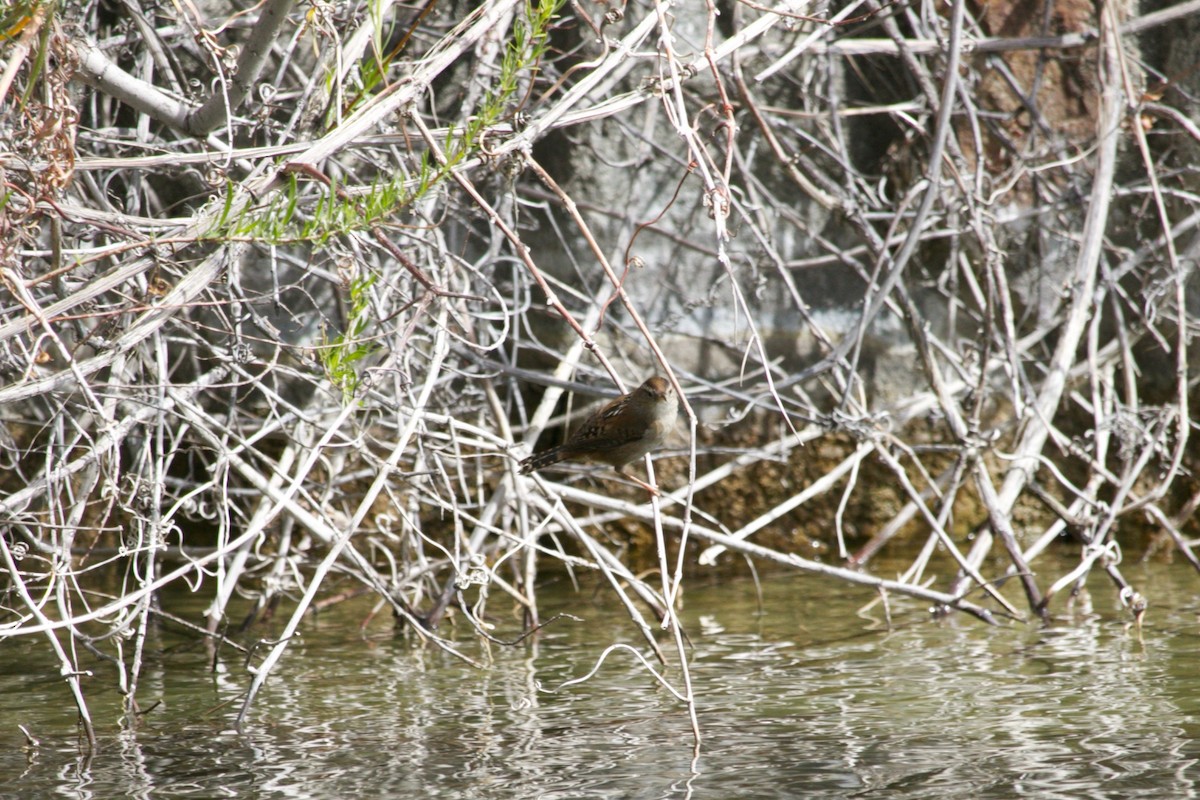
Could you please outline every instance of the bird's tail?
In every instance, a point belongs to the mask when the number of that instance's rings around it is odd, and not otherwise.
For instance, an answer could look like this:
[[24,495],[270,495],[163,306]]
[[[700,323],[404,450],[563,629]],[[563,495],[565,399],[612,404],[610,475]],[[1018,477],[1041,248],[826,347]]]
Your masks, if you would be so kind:
[[519,469],[519,474],[528,474],[552,465],[564,459],[563,449],[560,445],[533,454],[520,462]]

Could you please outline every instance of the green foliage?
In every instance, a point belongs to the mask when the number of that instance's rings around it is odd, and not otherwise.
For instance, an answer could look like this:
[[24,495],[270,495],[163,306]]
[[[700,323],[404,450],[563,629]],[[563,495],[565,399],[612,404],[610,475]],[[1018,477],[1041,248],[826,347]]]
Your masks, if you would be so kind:
[[[385,80],[387,69],[391,61],[383,53],[384,41],[391,35],[391,31],[385,36],[385,21],[382,12],[380,0],[369,0],[368,11],[372,26],[372,57],[361,59],[359,63],[359,79],[362,89],[357,96],[360,102],[367,97]],[[346,110],[348,114],[354,110],[353,106]]]
[[[487,130],[516,110],[514,106],[525,99],[516,97],[523,78],[536,69],[547,48],[549,27],[564,0],[537,0],[526,3],[524,15],[516,20],[503,56],[498,81],[485,95],[476,114],[459,126],[451,125],[447,136],[445,165],[435,165],[428,152],[421,154],[416,176],[399,173],[381,177],[368,190],[340,191],[335,180],[328,185],[304,183],[306,189],[314,185],[319,193],[310,211],[307,204],[314,202],[303,194],[295,173],[282,191],[274,192],[264,205],[246,207],[235,215],[232,210],[233,186],[228,187],[223,211],[205,239],[251,238],[263,244],[291,244],[305,242],[322,248],[330,238],[369,228],[419,200],[446,177],[449,171],[479,151]],[[382,81],[388,59],[364,59],[361,78],[367,90]],[[366,91],[359,93],[360,99],[369,95]]]
[[52,0],[45,2],[35,0],[31,2],[0,2],[0,55],[5,54],[11,43],[19,40],[26,36],[28,27],[35,22],[35,17],[40,14],[41,18],[37,32],[37,40],[32,51],[32,57],[28,59],[29,74],[24,81],[24,87],[20,99],[20,107],[24,109],[38,84],[39,77],[46,67],[49,50],[49,40],[51,33],[56,27],[55,17],[57,10],[57,3]]
[[10,42],[17,40],[22,32],[31,20],[34,10],[43,4],[36,2],[30,2],[18,0],[18,2],[0,4],[0,45],[6,45]]
[[354,278],[349,285],[350,307],[346,330],[331,340],[323,333],[319,354],[325,373],[330,382],[341,389],[344,403],[348,404],[353,401],[361,376],[359,371],[360,363],[375,351],[375,344],[362,338],[373,318],[370,313],[370,290],[378,276],[371,274]]
[[233,186],[228,186],[224,201],[224,207],[213,226],[204,238],[215,239],[251,238],[263,244],[284,244],[307,243],[322,247],[332,238],[371,228],[428,191],[437,177],[428,160],[423,158],[413,186],[402,175],[378,181],[367,190],[354,195],[340,191],[335,180],[328,185],[305,183],[304,187],[315,187],[318,194],[314,204],[306,214],[299,214],[305,199],[296,175],[292,174],[283,190],[273,193],[266,204],[255,207],[246,207],[235,216],[232,212]]
[[501,71],[497,84],[488,91],[477,113],[468,121],[457,136],[451,126],[446,148],[447,168],[451,168],[467,158],[480,148],[482,134],[488,129],[514,110],[510,105],[520,85],[522,75],[536,69],[548,46],[549,26],[565,0],[539,0],[526,3],[524,19],[518,18],[514,23],[512,36],[501,61]]

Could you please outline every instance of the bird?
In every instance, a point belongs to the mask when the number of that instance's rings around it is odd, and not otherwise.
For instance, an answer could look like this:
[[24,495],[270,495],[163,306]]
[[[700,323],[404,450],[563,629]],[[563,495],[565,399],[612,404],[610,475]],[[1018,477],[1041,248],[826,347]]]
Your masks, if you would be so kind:
[[678,409],[678,398],[673,387],[664,377],[654,375],[630,392],[611,401],[592,413],[564,444],[539,451],[521,461],[519,465],[520,474],[526,475],[565,460],[582,460],[607,464],[623,477],[633,480],[655,496],[658,489],[623,471],[625,467],[659,447],[674,427]]

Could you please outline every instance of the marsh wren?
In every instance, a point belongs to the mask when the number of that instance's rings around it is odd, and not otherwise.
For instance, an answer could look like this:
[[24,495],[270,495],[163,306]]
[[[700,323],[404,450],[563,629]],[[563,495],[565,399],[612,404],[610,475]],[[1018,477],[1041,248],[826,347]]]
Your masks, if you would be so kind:
[[608,464],[619,474],[636,482],[654,494],[658,493],[654,487],[624,472],[624,467],[658,448],[664,441],[674,426],[678,407],[678,399],[671,383],[659,376],[653,376],[632,391],[615,399],[592,413],[564,444],[537,452],[520,462],[520,474],[528,474],[564,460],[581,460]]

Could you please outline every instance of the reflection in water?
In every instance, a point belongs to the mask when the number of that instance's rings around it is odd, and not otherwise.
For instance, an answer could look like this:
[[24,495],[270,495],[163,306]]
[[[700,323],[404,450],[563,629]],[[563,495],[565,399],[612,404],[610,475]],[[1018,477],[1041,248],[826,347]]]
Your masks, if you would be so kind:
[[[363,609],[347,606],[324,613],[292,648],[266,687],[244,736],[231,730],[248,679],[240,656],[231,652],[214,673],[203,646],[164,627],[142,684],[141,706],[162,703],[124,730],[109,668],[97,663],[88,690],[103,747],[90,761],[81,757],[74,736],[74,712],[55,670],[33,642],[7,643],[0,692],[0,795],[9,796],[335,797],[350,796],[481,798],[695,797],[1078,798],[1190,797],[1199,778],[1200,648],[1192,574],[1156,566],[1139,579],[1156,590],[1143,644],[1125,630],[1121,610],[1077,605],[1070,617],[1052,627],[988,627],[961,617],[931,623],[918,603],[894,604],[895,630],[854,614],[871,596],[812,578],[782,577],[765,583],[762,614],[748,582],[691,589],[684,610],[694,650],[694,679],[705,740],[697,774],[693,774],[687,713],[630,658],[614,653],[591,681],[555,692],[544,691],[587,672],[604,646],[618,640],[639,644],[618,611],[590,605],[592,594],[539,594],[546,615],[565,609],[587,620],[555,624],[533,643],[492,651],[494,667],[479,672],[380,628],[358,635]],[[24,724],[41,744],[26,750],[17,724]],[[200,614],[202,600],[182,612]]]

